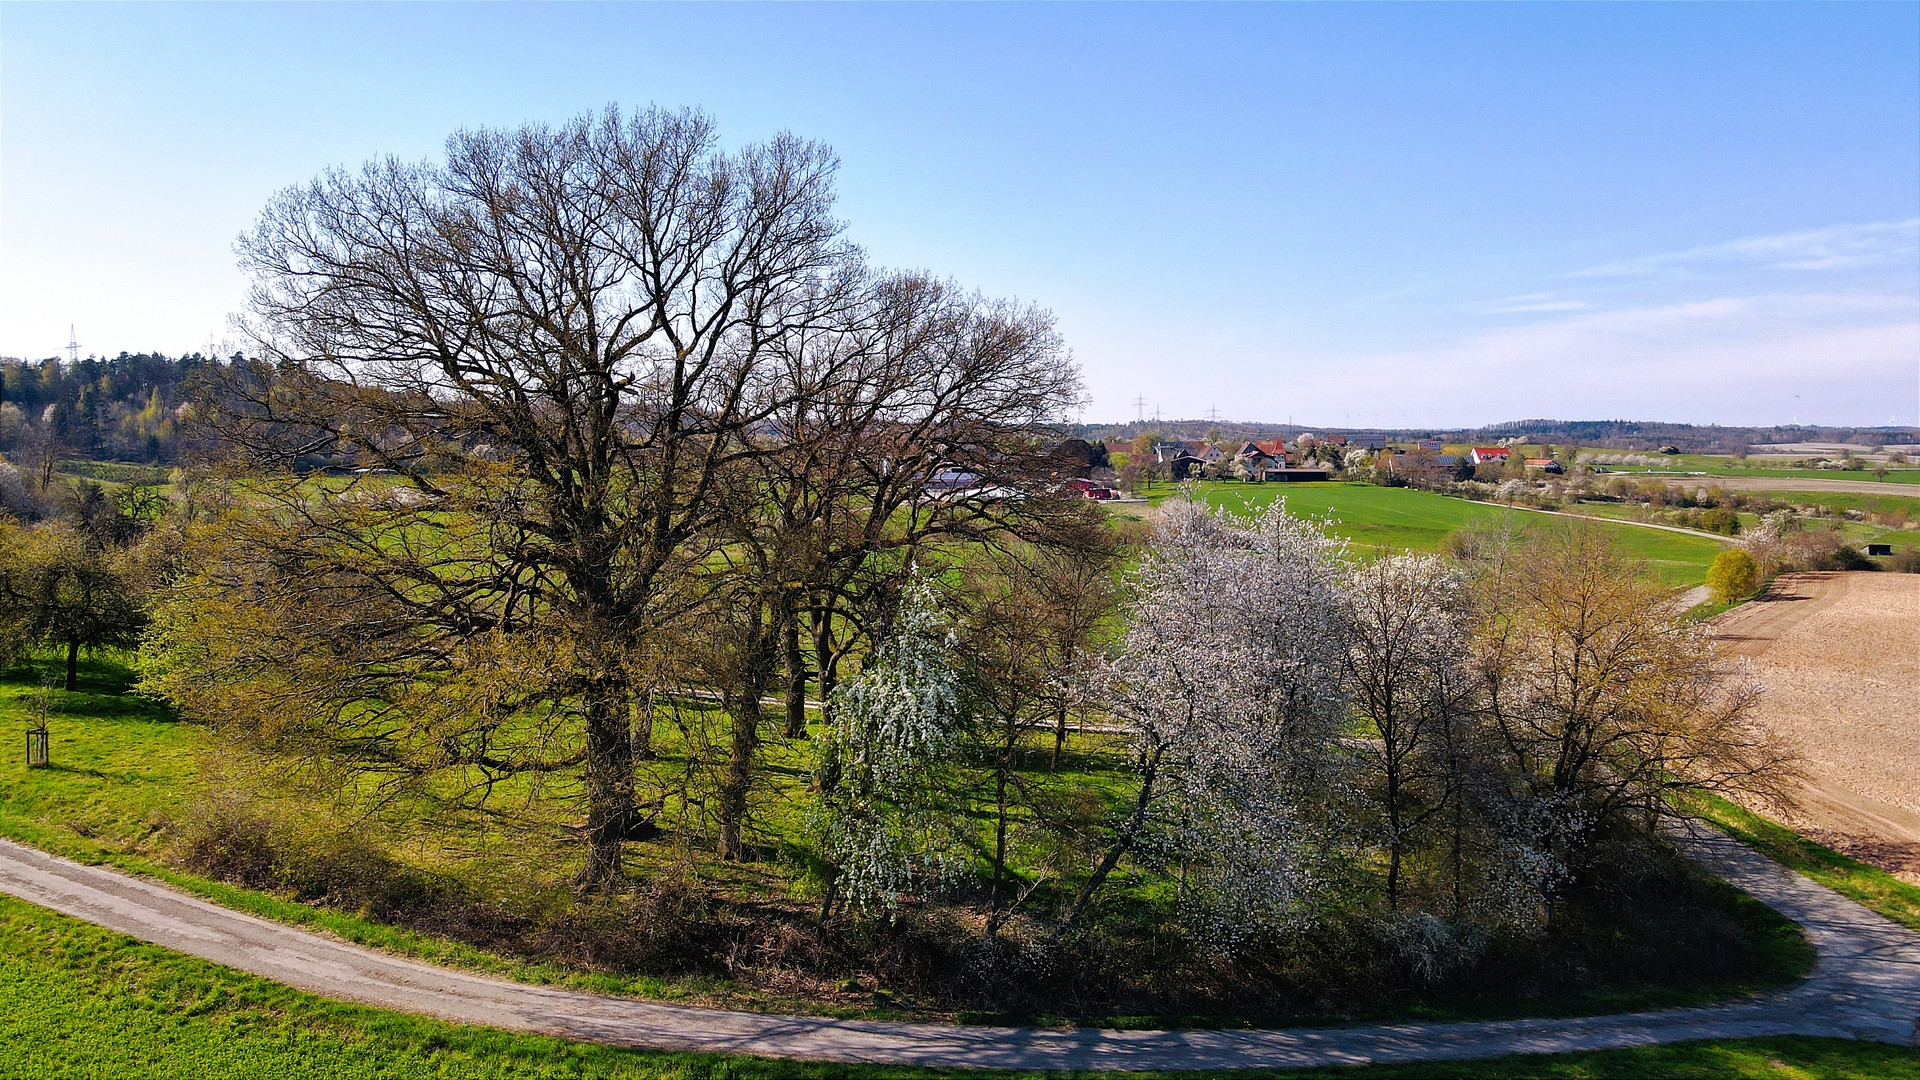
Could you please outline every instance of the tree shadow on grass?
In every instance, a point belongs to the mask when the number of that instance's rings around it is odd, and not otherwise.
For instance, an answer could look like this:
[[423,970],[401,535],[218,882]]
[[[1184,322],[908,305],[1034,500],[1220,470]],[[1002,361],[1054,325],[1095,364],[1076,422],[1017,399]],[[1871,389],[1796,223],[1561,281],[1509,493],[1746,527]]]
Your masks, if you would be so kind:
[[179,719],[164,702],[132,692],[139,676],[122,654],[101,651],[83,656],[78,666],[78,691],[64,691],[64,657],[49,654],[26,657],[13,667],[0,671],[0,701],[11,700],[17,709],[31,707],[27,699],[44,685],[51,688],[47,709],[51,715],[86,717],[92,719],[134,719],[166,723]]

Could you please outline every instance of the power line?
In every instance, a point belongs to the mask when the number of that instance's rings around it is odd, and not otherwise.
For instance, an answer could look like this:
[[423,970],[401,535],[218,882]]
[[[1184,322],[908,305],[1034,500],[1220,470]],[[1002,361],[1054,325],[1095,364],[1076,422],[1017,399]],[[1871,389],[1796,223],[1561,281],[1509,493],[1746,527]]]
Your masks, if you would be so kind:
[[66,348],[69,353],[70,364],[77,364],[79,348],[75,334],[73,324],[70,324],[70,340]]
[[1137,396],[1135,402],[1137,413],[1137,421],[1144,421],[1144,409],[1145,401],[1144,396]]

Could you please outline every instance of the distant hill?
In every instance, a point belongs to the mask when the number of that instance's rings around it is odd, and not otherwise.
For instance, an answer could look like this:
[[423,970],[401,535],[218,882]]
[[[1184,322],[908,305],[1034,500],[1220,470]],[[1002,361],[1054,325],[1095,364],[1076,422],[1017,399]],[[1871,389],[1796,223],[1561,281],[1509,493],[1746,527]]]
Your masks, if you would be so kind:
[[1303,432],[1379,435],[1395,441],[1434,440],[1450,443],[1544,442],[1623,450],[1652,451],[1668,445],[1689,453],[1727,453],[1764,444],[1805,442],[1848,443],[1864,446],[1920,443],[1920,427],[1841,427],[1782,425],[1760,427],[1680,424],[1655,421],[1527,419],[1474,428],[1373,428],[1330,425],[1218,422],[1199,420],[1071,425],[1070,434],[1089,440],[1128,441],[1145,432],[1172,438],[1205,438],[1212,434],[1224,440],[1292,438]]

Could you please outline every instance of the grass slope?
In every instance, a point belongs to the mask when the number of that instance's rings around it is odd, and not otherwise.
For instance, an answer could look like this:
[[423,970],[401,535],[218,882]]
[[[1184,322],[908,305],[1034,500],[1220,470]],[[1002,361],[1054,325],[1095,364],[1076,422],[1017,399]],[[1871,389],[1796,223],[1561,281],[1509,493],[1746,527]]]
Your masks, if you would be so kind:
[[1709,795],[1702,797],[1697,807],[1703,818],[1738,840],[1786,866],[1910,929],[1920,930],[1920,889],[1876,868],[1860,862],[1806,838],[1781,825],[1723,799]]

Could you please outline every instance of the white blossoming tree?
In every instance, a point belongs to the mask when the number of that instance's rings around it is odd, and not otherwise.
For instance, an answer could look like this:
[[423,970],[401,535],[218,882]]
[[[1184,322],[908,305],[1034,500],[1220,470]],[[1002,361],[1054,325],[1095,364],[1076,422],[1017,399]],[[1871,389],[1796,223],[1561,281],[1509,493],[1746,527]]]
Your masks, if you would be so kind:
[[895,910],[903,896],[924,889],[952,873],[963,862],[963,803],[953,795],[948,771],[963,740],[968,719],[961,678],[951,656],[951,643],[934,586],[916,572],[904,593],[892,636],[869,660],[859,675],[836,690],[826,729],[816,744],[815,804],[810,818],[829,869],[821,918],[830,917],[840,896],[860,910]]
[[1218,947],[1310,917],[1328,882],[1330,835],[1346,828],[1334,798],[1347,708],[1341,685],[1342,655],[1339,584],[1345,551],[1319,524],[1291,517],[1282,498],[1251,525],[1207,509],[1189,492],[1165,505],[1133,583],[1137,594],[1123,648],[1096,678],[1102,703],[1135,732],[1138,779],[1132,806],[1060,921],[1060,932],[1070,929],[1121,859],[1131,853],[1180,867],[1183,918],[1198,935]]

